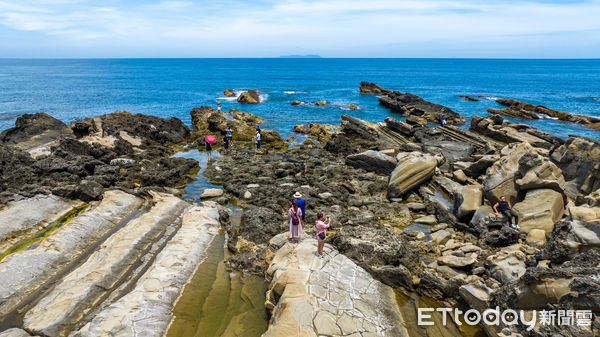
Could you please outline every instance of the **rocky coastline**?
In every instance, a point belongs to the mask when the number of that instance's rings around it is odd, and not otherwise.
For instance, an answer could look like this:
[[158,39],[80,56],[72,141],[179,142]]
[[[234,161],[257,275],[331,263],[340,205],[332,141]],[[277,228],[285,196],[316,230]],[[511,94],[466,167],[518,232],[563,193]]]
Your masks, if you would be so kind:
[[[240,110],[220,111],[207,106],[191,109],[191,128],[176,118],[166,119],[121,111],[73,122],[67,125],[46,114],[22,115],[11,129],[0,132],[0,255],[0,328],[21,328],[0,333],[27,336],[165,335],[173,316],[171,310],[222,226],[227,234],[227,247],[233,254],[225,260],[228,269],[263,276],[268,284],[265,304],[270,320],[265,336],[313,335],[342,336],[412,336],[398,305],[395,292],[415,294],[455,308],[484,310],[490,308],[533,310],[591,310],[594,315],[590,326],[538,325],[529,331],[525,325],[480,326],[488,336],[596,336],[599,332],[595,316],[600,310],[600,159],[600,142],[576,135],[564,140],[527,125],[506,120],[500,114],[524,119],[541,113],[565,121],[593,126],[595,119],[506,100],[507,111],[471,119],[468,129],[455,126],[468,122],[460,114],[411,94],[389,90],[370,82],[360,82],[360,93],[380,95],[379,104],[405,116],[404,121],[389,117],[376,124],[343,114],[339,125],[298,125],[293,130],[309,137],[301,144],[288,144],[277,131],[261,129],[264,147],[258,150],[251,143],[262,118]],[[224,136],[228,128],[233,129],[233,152],[217,158],[203,170],[204,177],[224,190],[197,203],[180,198],[201,167],[196,160],[172,156],[180,151],[203,150],[205,135]],[[308,204],[304,241],[292,245],[286,238],[288,210],[293,193],[300,192]],[[317,258],[314,224],[317,210],[333,218],[324,259]],[[518,216],[518,228],[511,227],[491,209],[501,196],[507,197]],[[228,203],[241,207],[241,221],[232,221]],[[241,102],[254,105],[253,90]],[[431,127],[444,117],[450,125]],[[432,335],[450,334],[443,329]]]

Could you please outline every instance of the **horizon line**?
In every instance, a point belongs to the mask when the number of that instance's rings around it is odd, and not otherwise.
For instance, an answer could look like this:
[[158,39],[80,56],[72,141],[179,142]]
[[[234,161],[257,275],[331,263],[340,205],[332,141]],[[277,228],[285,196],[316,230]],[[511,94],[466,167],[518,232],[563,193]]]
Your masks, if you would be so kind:
[[595,58],[583,57],[579,58],[575,57],[571,58],[550,58],[520,57],[515,58],[507,57],[326,57],[322,56],[316,57],[298,57],[276,56],[270,57],[0,57],[0,60],[100,60],[119,59],[124,60],[147,59],[231,59],[279,59],[283,60],[296,59],[310,60],[329,59],[400,59],[413,60],[417,59],[430,60],[493,60],[600,60],[600,57]]

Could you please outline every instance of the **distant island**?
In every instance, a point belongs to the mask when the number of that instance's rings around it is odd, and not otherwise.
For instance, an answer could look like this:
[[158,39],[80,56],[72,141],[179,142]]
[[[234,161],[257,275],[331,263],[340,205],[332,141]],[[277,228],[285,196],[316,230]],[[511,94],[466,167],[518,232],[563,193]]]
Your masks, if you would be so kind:
[[304,55],[290,55],[280,56],[280,58],[322,58],[320,55],[308,54]]

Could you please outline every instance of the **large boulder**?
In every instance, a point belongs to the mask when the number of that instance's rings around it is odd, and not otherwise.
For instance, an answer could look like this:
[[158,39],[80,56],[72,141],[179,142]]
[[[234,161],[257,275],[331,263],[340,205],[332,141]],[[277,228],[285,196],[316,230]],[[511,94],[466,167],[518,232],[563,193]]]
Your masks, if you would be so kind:
[[231,221],[225,224],[228,235],[228,245],[229,249],[235,252],[239,251],[238,246],[243,245],[240,241],[244,240],[259,245],[266,245],[272,237],[288,229],[288,224],[283,221],[283,217],[278,213],[269,208],[263,207],[249,206],[243,210],[241,221],[237,222]]
[[403,237],[389,230],[362,226],[345,227],[331,237],[331,244],[337,248],[340,252],[354,261],[384,283],[393,286],[412,287],[412,275],[418,275],[421,268],[417,250],[410,245]]
[[570,247],[577,248],[600,248],[600,219],[595,217],[594,221],[584,221],[574,220],[570,222],[571,230],[567,237],[567,241]]
[[555,149],[551,154],[552,161],[561,169],[568,186],[567,193],[573,196],[580,193],[587,195],[600,188],[600,141],[578,136],[570,136],[566,143]]
[[530,126],[524,124],[512,123],[498,115],[492,115],[485,118],[475,116],[471,119],[470,130],[490,138],[496,141],[504,143],[527,142],[532,146],[546,149],[550,149],[555,143],[561,143],[560,139],[554,136],[542,132]]
[[539,114],[551,117],[556,118],[562,121],[571,122],[581,124],[591,124],[600,122],[599,118],[584,115],[572,114],[568,112],[551,109],[541,105],[536,105],[512,99],[508,99],[498,98],[496,102],[509,108],[502,110],[507,110],[509,116],[521,117],[518,115],[532,116],[531,120],[540,118]]
[[398,164],[391,174],[388,186],[388,198],[396,198],[401,197],[406,193],[432,177],[438,164],[437,159],[431,155],[418,152],[402,152],[397,155]]
[[385,121],[387,127],[392,130],[396,132],[400,133],[406,136],[408,136],[412,135],[413,127],[407,123],[400,121],[397,120],[391,117],[386,117],[384,121]]
[[391,93],[391,91],[380,86],[374,83],[363,81],[361,82],[360,83],[360,92],[364,94],[386,95],[390,93]]
[[483,192],[480,186],[474,185],[470,185],[461,187],[453,196],[455,214],[460,218],[465,218],[474,214],[477,209],[482,205],[483,199]]
[[248,90],[248,91],[241,93],[239,97],[238,95],[237,101],[240,103],[245,104],[256,104],[261,103],[261,100],[259,95],[257,91],[255,90]]
[[388,175],[395,169],[397,161],[394,157],[389,156],[377,151],[369,150],[364,152],[356,154],[351,155],[346,158],[346,164],[356,168],[361,168],[365,170],[382,174]]
[[227,97],[236,97],[236,95],[234,91],[235,90],[229,89],[225,89],[224,91],[224,95]]
[[438,104],[431,103],[416,95],[409,93],[403,93],[396,91],[394,91],[385,96],[379,98],[379,104],[386,107],[395,112],[410,116],[422,117],[432,122],[441,123],[441,118],[446,117],[448,124],[464,124],[465,120],[461,115],[446,107]]
[[519,224],[521,231],[528,233],[534,229],[544,230],[547,234],[553,231],[554,223],[562,218],[564,211],[564,202],[562,194],[550,189],[537,189],[528,191],[525,198],[522,202],[515,204],[513,208],[518,215]]
[[533,189],[546,188],[552,189],[562,194],[564,190],[565,181],[561,170],[553,163],[544,157],[536,153],[525,153],[519,160],[519,171],[521,178],[514,180],[519,190],[524,191]]
[[527,256],[521,251],[512,246],[503,249],[495,254],[487,257],[486,263],[490,271],[490,275],[498,281],[504,284],[517,280],[525,273],[526,269],[525,261]]
[[484,180],[484,192],[485,196],[491,203],[495,203],[499,200],[501,196],[505,196],[507,200],[513,202],[516,200],[518,193],[516,182],[517,174],[519,171],[519,160],[525,155],[536,151],[529,143],[525,142],[508,145],[502,149],[502,157],[490,167],[487,170]]
[[22,144],[21,148],[28,149],[47,142],[72,135],[72,130],[62,122],[45,113],[37,113],[35,114],[25,114],[18,117],[15,123],[15,127],[4,130],[0,135],[0,142],[6,145]]
[[[263,119],[250,113],[235,109],[231,109],[228,114],[218,111],[211,107],[204,106],[192,109],[190,113],[192,118],[192,123],[196,131],[195,136],[202,138],[209,134],[225,135],[229,126],[233,132],[233,139],[241,141],[250,141],[254,139],[256,131],[256,126],[262,123]],[[281,137],[273,134],[272,142],[276,143],[280,143]],[[263,138],[263,142],[268,143],[271,141]]]

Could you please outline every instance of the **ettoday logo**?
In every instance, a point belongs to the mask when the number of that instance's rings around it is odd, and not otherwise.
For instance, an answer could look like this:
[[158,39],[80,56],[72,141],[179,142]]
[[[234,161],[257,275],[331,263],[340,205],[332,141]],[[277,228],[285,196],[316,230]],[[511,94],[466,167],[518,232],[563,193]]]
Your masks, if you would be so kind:
[[446,326],[449,317],[458,327],[463,324],[472,325],[476,325],[483,324],[491,326],[507,326],[522,325],[526,326],[527,331],[531,331],[539,321],[539,325],[567,325],[590,326],[592,321],[592,312],[589,310],[543,310],[539,311],[535,310],[529,312],[522,310],[517,311],[512,309],[500,310],[500,307],[486,309],[482,312],[472,309],[463,312],[462,310],[454,308],[418,308],[418,320],[417,322],[419,326],[430,326],[435,324],[432,320],[432,313],[439,312],[442,314],[442,325]]

